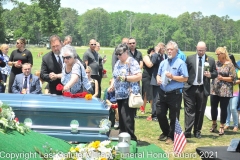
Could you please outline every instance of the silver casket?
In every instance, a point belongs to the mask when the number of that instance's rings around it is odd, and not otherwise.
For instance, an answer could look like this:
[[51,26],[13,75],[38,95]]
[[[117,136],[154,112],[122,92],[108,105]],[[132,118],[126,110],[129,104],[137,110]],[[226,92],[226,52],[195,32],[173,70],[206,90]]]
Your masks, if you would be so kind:
[[0,100],[4,103],[8,104],[14,110],[15,114],[19,121],[28,125],[29,125],[32,130],[45,134],[68,141],[88,142],[96,140],[107,140],[109,135],[109,130],[111,125],[108,120],[109,114],[109,110],[107,105],[102,101],[100,99],[94,98],[91,100],[86,100],[83,98],[71,98],[62,96],[54,95],[18,94],[0,94]]

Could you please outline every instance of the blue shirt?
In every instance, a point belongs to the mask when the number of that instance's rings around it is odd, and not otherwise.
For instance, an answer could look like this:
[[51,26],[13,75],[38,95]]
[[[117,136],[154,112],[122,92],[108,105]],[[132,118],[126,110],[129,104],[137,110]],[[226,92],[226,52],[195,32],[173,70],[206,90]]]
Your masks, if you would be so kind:
[[186,56],[179,48],[178,50],[177,57],[181,59],[185,62],[186,60]]
[[131,88],[132,92],[132,93],[136,94],[140,92],[140,88],[138,82],[129,82],[117,80],[118,77],[121,76],[125,76],[134,75],[138,73],[141,73],[141,71],[140,67],[138,63],[134,58],[130,57],[129,56],[126,64],[121,64],[119,59],[115,64],[113,73],[114,81],[115,95],[116,99],[127,99],[129,96],[129,92]]
[[115,97],[115,91],[111,91],[113,92],[107,92],[106,97],[106,99],[110,101],[112,103],[116,103],[117,101]]
[[[167,77],[165,75],[165,71],[169,71],[173,76],[179,76],[188,77],[188,72],[187,67],[185,62],[176,56],[175,56],[170,63],[169,59],[167,59],[161,62],[159,68],[158,73],[159,74],[163,80],[163,77]],[[162,90],[166,92],[171,91],[177,89],[182,89],[184,85],[184,83],[183,82],[179,82],[174,80],[172,80],[166,85],[161,84],[160,87]]]

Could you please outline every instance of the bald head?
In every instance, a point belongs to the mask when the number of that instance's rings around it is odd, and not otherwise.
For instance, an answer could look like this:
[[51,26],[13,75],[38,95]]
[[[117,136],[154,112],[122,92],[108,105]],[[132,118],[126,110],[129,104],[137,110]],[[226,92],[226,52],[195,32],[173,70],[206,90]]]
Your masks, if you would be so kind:
[[196,47],[197,53],[201,58],[205,53],[207,48],[205,42],[201,41],[199,42],[198,43]]

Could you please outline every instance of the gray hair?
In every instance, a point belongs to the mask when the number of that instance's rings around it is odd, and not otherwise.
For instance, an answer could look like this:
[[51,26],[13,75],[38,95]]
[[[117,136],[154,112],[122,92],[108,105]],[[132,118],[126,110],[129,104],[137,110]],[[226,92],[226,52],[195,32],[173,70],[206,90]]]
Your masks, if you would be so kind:
[[167,44],[168,45],[166,46],[171,45],[178,51],[178,45],[174,40],[173,42],[172,40],[168,42]]
[[128,48],[127,44],[123,43],[124,44],[120,44],[117,46],[115,54],[121,54],[128,50]]
[[77,58],[77,54],[76,49],[68,44],[66,45],[65,46],[61,48],[61,52],[62,56],[64,53],[68,53],[71,57],[76,59]]

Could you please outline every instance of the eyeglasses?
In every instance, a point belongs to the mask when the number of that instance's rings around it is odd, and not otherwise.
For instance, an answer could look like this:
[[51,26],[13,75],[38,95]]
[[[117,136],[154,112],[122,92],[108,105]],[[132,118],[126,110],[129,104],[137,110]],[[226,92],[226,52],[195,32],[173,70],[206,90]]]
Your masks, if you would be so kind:
[[131,42],[133,43],[127,43],[130,45],[135,44],[135,42]]
[[114,55],[118,56],[121,56],[124,52],[122,53],[118,53]]
[[96,44],[95,44],[91,44],[89,45],[96,46]]
[[86,72],[86,74],[90,74],[90,72]]
[[63,60],[66,59],[68,60],[73,57],[69,56],[65,56],[67,57],[62,56]]

